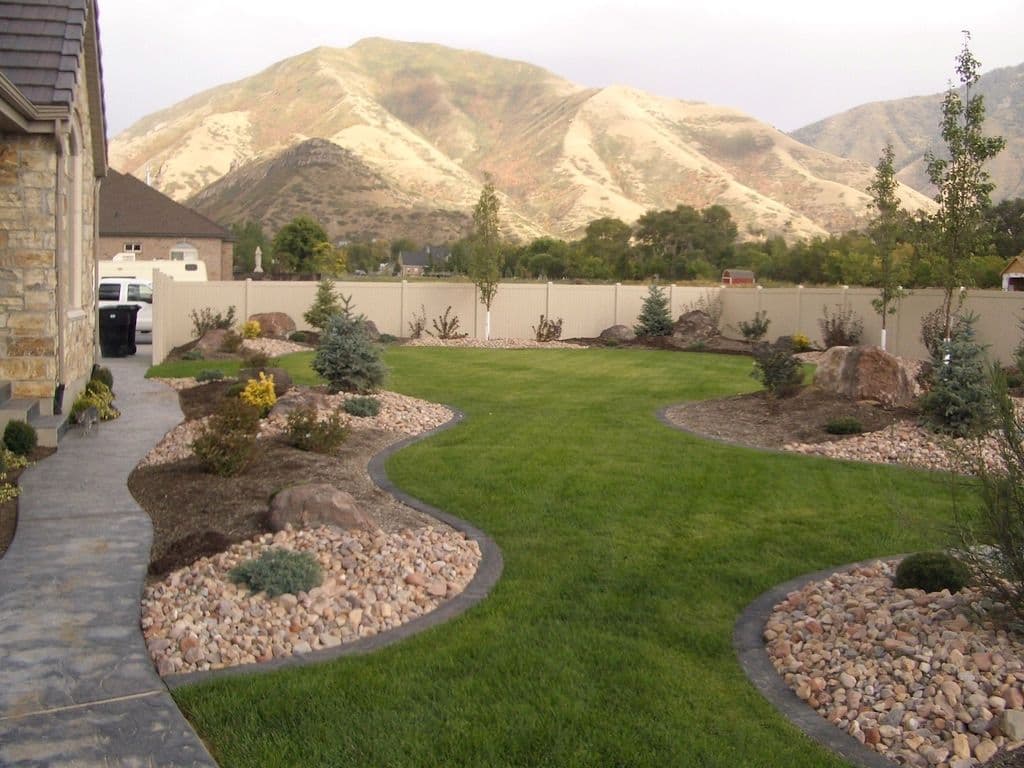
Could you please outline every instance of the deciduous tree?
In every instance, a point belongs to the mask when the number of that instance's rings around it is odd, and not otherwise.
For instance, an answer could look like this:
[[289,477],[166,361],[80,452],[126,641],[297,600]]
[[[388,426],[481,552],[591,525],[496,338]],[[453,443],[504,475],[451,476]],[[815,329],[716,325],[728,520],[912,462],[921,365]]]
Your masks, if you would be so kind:
[[498,289],[501,248],[499,224],[498,218],[499,204],[491,177],[487,175],[477,204],[473,213],[473,231],[471,236],[469,274],[479,292],[480,302],[486,307],[485,332],[485,339],[490,339],[490,314],[492,304]]

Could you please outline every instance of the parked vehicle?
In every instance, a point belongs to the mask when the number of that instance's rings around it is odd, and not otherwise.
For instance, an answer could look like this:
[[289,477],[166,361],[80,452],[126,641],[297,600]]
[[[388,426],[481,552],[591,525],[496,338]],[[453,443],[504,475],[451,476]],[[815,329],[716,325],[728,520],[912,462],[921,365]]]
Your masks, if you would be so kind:
[[140,307],[136,320],[136,344],[143,343],[148,344],[152,342],[152,311],[153,291],[152,282],[132,277],[101,277],[98,288],[98,306],[102,307],[123,304],[135,305]]
[[99,274],[101,278],[124,277],[153,282],[153,272],[158,270],[180,281],[207,281],[206,263],[199,261],[153,260],[134,260],[117,258],[125,254],[119,254],[111,260],[99,260]]

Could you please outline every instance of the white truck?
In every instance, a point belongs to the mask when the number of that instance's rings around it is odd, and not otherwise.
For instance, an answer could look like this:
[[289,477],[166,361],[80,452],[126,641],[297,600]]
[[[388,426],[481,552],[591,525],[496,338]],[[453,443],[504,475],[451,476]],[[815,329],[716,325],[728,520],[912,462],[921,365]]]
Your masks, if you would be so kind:
[[206,264],[201,261],[174,261],[170,260],[148,261],[136,261],[130,258],[131,254],[118,254],[113,260],[99,261],[98,307],[125,304],[140,306],[136,319],[136,344],[151,344],[152,337],[153,272],[158,270],[178,280],[203,281],[207,279]]
[[152,273],[158,270],[180,281],[207,281],[207,273],[205,261],[153,260],[144,260],[121,259],[127,254],[117,254],[113,259],[99,261],[99,279],[118,277],[125,277],[144,280],[152,284]]

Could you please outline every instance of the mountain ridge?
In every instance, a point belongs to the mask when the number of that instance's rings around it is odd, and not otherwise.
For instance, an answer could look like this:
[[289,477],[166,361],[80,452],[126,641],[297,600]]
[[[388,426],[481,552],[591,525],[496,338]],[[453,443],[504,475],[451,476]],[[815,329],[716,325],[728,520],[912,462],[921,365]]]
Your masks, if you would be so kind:
[[[448,237],[457,212],[470,213],[488,174],[502,197],[502,227],[512,237],[575,236],[596,217],[614,216],[631,222],[648,210],[721,203],[729,209],[745,237],[779,234],[791,239],[843,231],[865,222],[872,167],[811,148],[735,109],[654,96],[625,85],[586,89],[534,65],[428,43],[401,43],[371,37],[343,50],[324,46],[274,64],[255,75],[210,89],[140,120],[111,141],[111,163],[121,170],[144,176],[148,167],[158,188],[214,218],[257,216],[279,227],[280,216],[304,214],[309,198],[338,205],[368,205],[372,211],[391,211],[348,222],[333,216],[327,231],[336,237],[354,234],[343,228],[352,225],[361,235],[402,236],[391,224],[367,228],[368,220],[382,217],[398,226],[409,219],[396,211],[440,211],[438,236]],[[389,189],[368,200],[364,190],[330,191],[331,173],[312,173],[289,149],[314,139],[330,142],[349,154],[330,154],[320,145],[321,169],[336,164],[335,186],[360,164],[359,176]],[[931,202],[907,188],[901,194],[911,208],[931,206]],[[240,178],[266,179],[273,175],[280,187],[277,193],[265,184],[240,184]],[[292,190],[308,186],[305,200]]]

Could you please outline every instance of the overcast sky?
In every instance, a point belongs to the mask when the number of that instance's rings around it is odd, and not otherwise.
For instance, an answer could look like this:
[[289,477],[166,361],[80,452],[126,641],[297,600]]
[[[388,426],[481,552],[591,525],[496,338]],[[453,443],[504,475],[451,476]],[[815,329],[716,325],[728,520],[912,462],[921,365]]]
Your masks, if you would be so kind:
[[108,128],[111,138],[143,116],[211,87],[252,75],[275,62],[322,45],[346,47],[367,36],[435,43],[531,62],[583,86],[628,85],[663,96],[732,106],[787,131],[866,102],[942,91],[952,77],[963,28],[972,30],[971,49],[986,70],[1024,63],[1024,0],[846,0],[750,0],[525,0],[463,3],[441,0],[346,2],[339,0],[173,0],[98,0]]

